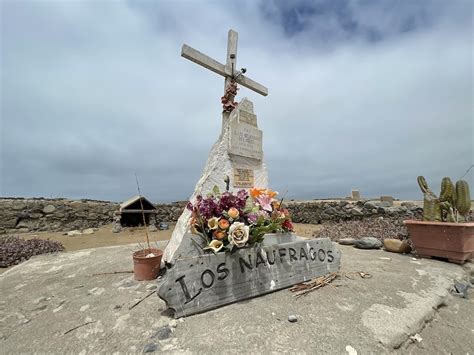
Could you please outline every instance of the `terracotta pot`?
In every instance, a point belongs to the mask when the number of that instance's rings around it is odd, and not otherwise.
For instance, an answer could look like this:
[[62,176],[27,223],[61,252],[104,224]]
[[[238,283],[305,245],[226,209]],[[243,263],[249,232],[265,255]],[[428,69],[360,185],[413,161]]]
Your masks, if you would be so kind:
[[449,259],[448,261],[461,264],[473,257],[474,251],[474,223],[455,223],[408,220],[404,222],[407,226],[410,237],[418,254],[423,257],[437,257]]
[[[144,280],[151,280],[156,279],[160,270],[160,266],[163,253],[163,251],[159,249],[153,248],[148,249],[144,249],[133,253],[134,269],[134,274],[135,280],[141,281]],[[152,252],[156,256],[152,257],[145,257]]]

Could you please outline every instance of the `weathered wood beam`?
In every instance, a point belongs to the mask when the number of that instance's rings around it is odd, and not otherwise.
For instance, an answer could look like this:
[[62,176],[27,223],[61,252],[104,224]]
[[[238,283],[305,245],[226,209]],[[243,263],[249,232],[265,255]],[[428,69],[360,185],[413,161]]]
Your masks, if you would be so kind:
[[236,79],[235,81],[243,86],[248,88],[264,96],[268,96],[268,89],[264,86],[243,75],[239,75]]
[[202,66],[216,73],[225,77],[227,76],[225,66],[217,61],[193,48],[188,46],[189,45],[184,44],[182,48],[181,56]]

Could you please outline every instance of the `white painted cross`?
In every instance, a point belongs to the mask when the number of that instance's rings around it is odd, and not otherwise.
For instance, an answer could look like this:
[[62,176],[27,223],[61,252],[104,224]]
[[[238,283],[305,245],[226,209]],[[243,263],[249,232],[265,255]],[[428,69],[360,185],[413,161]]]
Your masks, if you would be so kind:
[[227,56],[225,65],[224,65],[208,56],[184,44],[182,48],[181,56],[202,66],[216,73],[225,77],[225,83],[224,90],[231,83],[232,79],[239,84],[252,90],[264,96],[268,96],[268,89],[264,86],[247,77],[240,72],[236,72],[237,51],[238,33],[233,30],[229,30],[228,35]]

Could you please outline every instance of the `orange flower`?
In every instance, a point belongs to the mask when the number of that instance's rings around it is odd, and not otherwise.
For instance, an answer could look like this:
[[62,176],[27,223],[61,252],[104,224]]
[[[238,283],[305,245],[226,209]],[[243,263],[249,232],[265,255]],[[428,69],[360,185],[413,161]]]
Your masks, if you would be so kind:
[[220,229],[225,230],[228,228],[229,228],[230,224],[229,221],[223,218],[221,219],[220,219],[218,224]]
[[220,230],[215,230],[217,231],[214,231],[213,235],[215,239],[220,240],[225,239],[223,238],[227,235],[226,234],[225,232]]
[[253,198],[257,198],[258,197],[265,192],[265,189],[253,188],[250,189],[250,194]]
[[265,195],[266,193],[269,197],[274,198],[278,193],[278,192],[270,190],[271,189],[266,189],[265,191]]
[[239,217],[239,212],[236,208],[232,207],[228,210],[228,214],[230,218],[235,219]]

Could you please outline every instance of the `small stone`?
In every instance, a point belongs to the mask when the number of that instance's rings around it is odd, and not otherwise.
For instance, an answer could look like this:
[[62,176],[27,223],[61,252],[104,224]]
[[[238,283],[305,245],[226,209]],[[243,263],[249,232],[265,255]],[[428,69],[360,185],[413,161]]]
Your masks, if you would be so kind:
[[154,352],[157,350],[158,350],[158,345],[154,343],[148,343],[150,344],[146,344],[143,350],[143,353],[147,353]]
[[355,241],[355,239],[353,238],[343,238],[338,240],[338,243],[342,245],[353,245]]
[[86,228],[88,229],[84,229],[82,233],[83,234],[88,234],[86,235],[90,234],[93,234],[95,230],[93,229],[95,228]]
[[386,212],[386,208],[384,207],[378,207],[377,209],[377,213],[380,214],[385,214]]
[[289,315],[288,317],[288,321],[292,323],[297,322],[298,319],[297,318],[295,315]]
[[460,282],[456,281],[454,285],[455,289],[463,298],[468,299],[468,290],[471,286],[468,283],[464,282]]
[[382,246],[382,242],[376,238],[374,237],[364,237],[354,242],[354,247],[361,249],[378,249]]
[[168,224],[164,222],[160,222],[159,225],[159,229],[161,230],[165,230],[169,229],[169,225]]
[[169,327],[174,328],[178,327],[177,326],[177,321],[173,319],[173,320],[170,321],[169,326]]
[[157,285],[155,284],[150,284],[146,286],[146,289],[150,291],[157,289]]
[[351,214],[355,216],[363,216],[364,214],[360,209],[356,208],[355,208],[351,210]]
[[168,326],[164,326],[160,327],[152,337],[152,338],[156,338],[159,340],[164,340],[170,338],[172,335],[172,329],[167,325]]
[[119,233],[123,230],[122,226],[118,223],[114,223],[112,230],[112,233]]
[[374,209],[378,206],[374,205],[376,204],[370,201],[368,201],[364,204],[364,208],[369,209]]
[[43,212],[46,214],[50,214],[53,213],[56,209],[56,207],[52,205],[48,205],[43,208]]
[[411,248],[407,241],[402,241],[397,239],[393,239],[387,238],[389,239],[384,239],[383,243],[384,249],[391,252],[400,253],[409,253],[411,250]]
[[122,305],[116,305],[115,304],[114,309],[121,309],[122,307]]
[[67,232],[67,236],[72,236],[81,235],[82,233],[78,230],[75,230]]

